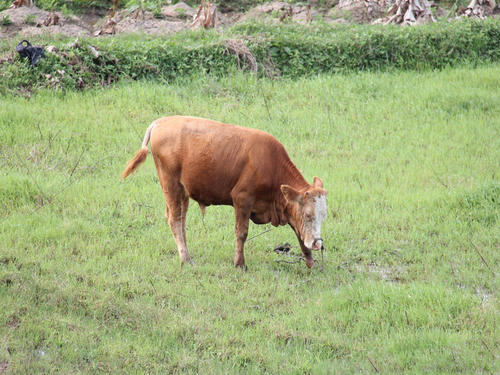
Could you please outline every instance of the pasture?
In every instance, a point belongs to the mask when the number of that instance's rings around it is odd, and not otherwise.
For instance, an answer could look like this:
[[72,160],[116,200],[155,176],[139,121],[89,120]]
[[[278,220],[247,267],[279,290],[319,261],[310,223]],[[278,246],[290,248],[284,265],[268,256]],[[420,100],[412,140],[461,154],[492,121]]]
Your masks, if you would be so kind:
[[[4,95],[0,102],[0,373],[239,373],[310,374],[383,373],[499,373],[500,163],[500,64],[477,68],[460,68],[423,72],[363,73],[272,81],[238,73],[218,80],[207,76],[178,80],[168,86],[150,82],[123,82],[112,88],[79,92],[41,91],[29,99]],[[136,173],[122,182],[119,177],[125,165],[139,147],[146,128],[156,118],[173,114],[195,115],[268,131],[281,141],[307,180],[321,176],[328,191],[328,214],[322,233],[327,251],[322,266],[309,271],[304,264],[276,263],[281,257],[271,249],[287,241],[300,253],[291,228],[250,225],[249,238],[271,229],[246,243],[247,273],[233,268],[234,220],[232,207],[208,207],[204,219],[193,201],[187,216],[188,245],[195,264],[180,268],[176,247],[164,216],[164,202],[151,156]]]

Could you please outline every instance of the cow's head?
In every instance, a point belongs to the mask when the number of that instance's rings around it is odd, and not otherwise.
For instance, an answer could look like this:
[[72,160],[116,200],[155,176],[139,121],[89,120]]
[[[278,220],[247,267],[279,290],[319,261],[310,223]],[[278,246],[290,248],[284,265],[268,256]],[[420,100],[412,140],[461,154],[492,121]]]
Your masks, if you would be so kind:
[[[294,229],[301,243],[302,250],[306,259],[311,258],[310,250],[317,250],[321,249],[323,245],[323,241],[321,237],[321,226],[327,214],[327,206],[326,199],[327,191],[323,189],[323,184],[320,178],[314,177],[313,184],[308,189],[299,191],[288,185],[282,185],[281,190],[287,202],[291,206],[290,215],[290,223]],[[308,266],[312,266],[312,259],[311,262],[307,262]]]

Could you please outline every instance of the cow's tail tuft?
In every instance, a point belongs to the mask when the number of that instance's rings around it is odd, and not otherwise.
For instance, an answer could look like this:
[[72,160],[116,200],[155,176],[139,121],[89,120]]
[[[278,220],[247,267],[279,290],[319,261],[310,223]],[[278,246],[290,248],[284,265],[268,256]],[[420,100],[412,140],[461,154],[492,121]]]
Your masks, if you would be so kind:
[[141,149],[137,151],[136,155],[130,160],[126,167],[121,176],[122,180],[132,173],[145,161],[147,157],[148,151],[147,145],[150,139],[152,130],[156,124],[154,123],[147,128],[142,145]]
[[148,152],[148,148],[146,147],[142,147],[141,149],[137,151],[136,155],[130,160],[127,166],[121,176],[123,180],[125,178],[136,170],[146,159]]

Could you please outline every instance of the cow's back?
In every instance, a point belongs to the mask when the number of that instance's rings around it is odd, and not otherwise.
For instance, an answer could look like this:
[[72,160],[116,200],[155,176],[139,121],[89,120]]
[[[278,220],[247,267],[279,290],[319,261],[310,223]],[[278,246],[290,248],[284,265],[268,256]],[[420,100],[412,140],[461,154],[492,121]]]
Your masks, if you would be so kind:
[[179,116],[158,119],[151,135],[151,149],[156,162],[165,170],[169,178],[178,180],[184,187],[190,197],[205,205],[218,204],[232,204],[231,192],[237,184],[246,184],[240,188],[248,189],[250,193],[256,192],[263,198],[262,193],[275,189],[276,163],[281,153],[286,153],[282,145],[272,136],[259,130],[240,127],[200,118]]

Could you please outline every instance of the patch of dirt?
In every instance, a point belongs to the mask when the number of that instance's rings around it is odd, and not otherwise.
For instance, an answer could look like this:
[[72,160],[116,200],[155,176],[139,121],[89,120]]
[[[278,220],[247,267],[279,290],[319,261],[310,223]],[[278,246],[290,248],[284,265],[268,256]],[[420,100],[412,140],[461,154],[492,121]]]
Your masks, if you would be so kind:
[[[144,33],[154,35],[163,35],[187,29],[200,27],[200,24],[193,25],[193,20],[197,13],[197,9],[191,7],[183,2],[180,2],[174,5],[165,6],[161,8],[161,14],[158,16],[149,11],[144,11],[136,10],[132,12],[128,10],[123,10],[119,12],[112,18],[106,18],[95,26],[95,30],[102,30],[102,33],[96,32],[95,35],[100,35],[120,33]],[[216,13],[215,28],[219,28],[234,23],[234,15]]]
[[142,14],[134,15],[130,14],[122,16],[117,22],[115,28],[115,33],[135,33],[158,34],[168,34],[174,32],[180,31],[187,28],[187,22],[181,19],[175,20],[159,19],[154,16],[152,12],[146,11]]
[[[33,6],[34,7],[22,7],[4,10],[0,14],[0,19],[9,19],[12,24],[0,26],[0,38],[4,38],[16,36],[28,36],[44,34],[60,34],[66,36],[71,36],[90,35],[92,30],[92,26],[84,22],[76,16],[66,17],[61,13],[57,12],[51,13]],[[52,23],[56,22],[47,26],[43,23],[49,24],[50,19],[52,15]]]
[[181,1],[174,5],[165,6],[161,8],[161,12],[163,16],[167,18],[180,19],[187,19],[192,20],[196,14],[196,10],[185,3]]
[[[121,33],[143,33],[155,35],[164,35],[192,28],[202,27],[199,22],[194,22],[200,8],[194,8],[181,1],[173,5],[164,5],[157,14],[147,10],[122,10],[113,15],[107,16],[101,12],[90,10],[79,17],[75,16],[67,17],[58,12],[51,13],[36,7],[22,7],[6,10],[0,13],[0,19],[9,19],[12,24],[0,26],[0,38],[11,38],[15,36],[19,38],[42,34],[58,34],[75,37],[80,36],[94,36]],[[282,1],[273,1],[255,7],[244,13],[223,13],[219,10],[224,6],[217,7],[215,22],[215,28],[222,28],[232,25],[237,22],[253,19],[268,19],[273,23],[286,22],[306,23],[319,19],[336,23],[368,23],[377,22],[382,23],[387,15],[387,8],[397,0],[338,0],[330,1],[330,5],[337,5],[328,11],[323,7],[320,11],[311,5],[319,5],[318,1],[312,1],[307,5],[295,5]],[[481,18],[491,14],[493,7],[493,0],[471,0],[471,4],[482,4],[483,8],[487,6],[489,11],[478,10],[471,5],[462,12],[466,15],[471,16],[467,12]],[[439,9],[437,6],[434,12],[438,13]]]
[[94,25],[107,16],[107,12],[102,10],[98,10],[90,9],[87,11],[85,11],[85,13],[78,16],[83,24],[88,25],[93,28]]
[[257,19],[272,16],[274,17],[276,21],[292,21],[300,23],[306,23],[312,20],[322,17],[321,13],[315,9],[307,6],[295,6],[282,1],[274,1],[272,2],[257,6],[249,10],[247,13],[240,17],[240,21],[251,19]]
[[373,22],[375,20],[385,16],[388,2],[384,0],[340,0],[337,7],[331,9],[328,15],[330,18],[339,19],[343,19],[352,22],[361,24]]
[[[114,14],[112,18],[90,11],[80,17],[72,16],[67,18],[58,12],[54,13],[57,19],[56,25],[47,25],[51,13],[35,7],[22,7],[6,10],[0,13],[0,19],[7,17],[11,20],[11,25],[0,27],[0,37],[26,36],[45,34],[61,34],[65,36],[93,36],[121,33],[143,33],[155,35],[162,35],[176,32],[191,28],[201,27],[199,22],[193,25],[198,10],[181,1],[173,5],[163,6],[160,13],[156,15],[149,11],[131,10],[123,10]],[[329,22],[345,23],[349,22],[368,23],[378,18],[383,17],[388,0],[340,0],[337,7],[331,9],[327,16],[309,5],[293,5],[283,1],[274,1],[254,7],[244,14],[240,13],[221,13],[217,8],[215,24],[215,28],[223,28],[237,22],[252,19],[271,19],[271,22],[295,22],[304,24],[317,19],[325,19]]]

